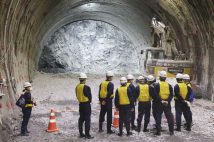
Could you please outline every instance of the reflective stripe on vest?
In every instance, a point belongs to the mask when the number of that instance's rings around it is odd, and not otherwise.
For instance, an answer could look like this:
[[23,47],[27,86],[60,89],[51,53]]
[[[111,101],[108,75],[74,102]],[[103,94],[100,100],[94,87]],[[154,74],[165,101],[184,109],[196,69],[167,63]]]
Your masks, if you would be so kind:
[[169,98],[170,92],[169,88],[169,84],[166,82],[161,81],[159,84],[160,85],[160,89],[159,96],[160,96],[162,100],[167,100]]
[[119,102],[120,105],[126,105],[130,104],[130,101],[128,97],[128,91],[127,93],[128,87],[126,86],[122,86],[118,88]]
[[[100,93],[100,98],[105,99],[107,96],[107,92],[108,94],[107,90],[107,86],[108,88],[109,81],[103,81],[101,84],[100,92],[99,95]],[[113,98],[114,96],[114,94],[112,94],[110,98]]]
[[83,84],[79,84],[78,86],[77,84],[76,91],[76,96],[78,100],[80,103],[87,102],[89,101],[88,97],[85,96],[83,90],[85,85]]
[[25,104],[25,107],[33,107],[33,104]]
[[188,93],[188,89],[186,84],[184,83],[178,83],[180,95],[183,99],[186,99],[186,97]]
[[148,84],[144,84],[144,85],[139,84],[140,93],[138,99],[139,102],[146,102],[150,101],[149,87],[149,85]]

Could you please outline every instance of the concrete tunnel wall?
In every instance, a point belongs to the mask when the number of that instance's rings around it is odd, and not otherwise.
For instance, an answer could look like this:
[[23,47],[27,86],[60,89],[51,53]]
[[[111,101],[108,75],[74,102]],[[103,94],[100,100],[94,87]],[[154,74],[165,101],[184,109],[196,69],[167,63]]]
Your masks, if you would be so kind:
[[[32,80],[37,69],[38,60],[42,50],[43,41],[57,29],[71,22],[87,19],[98,20],[107,22],[119,28],[127,34],[136,46],[140,47],[150,43],[150,37],[144,34],[146,30],[149,30],[148,26],[151,19],[154,15],[165,23],[169,23],[174,32],[174,37],[180,50],[187,51],[194,61],[194,78],[195,82],[200,88],[204,98],[208,98],[214,100],[213,92],[214,90],[214,70],[212,61],[214,60],[214,0],[127,0],[0,0],[0,49],[0,70],[1,78],[7,79],[3,88],[4,95],[0,101],[0,111],[1,117],[5,116],[9,116],[15,112],[15,101],[22,90],[22,84],[27,80]],[[145,44],[141,39],[147,39]]]

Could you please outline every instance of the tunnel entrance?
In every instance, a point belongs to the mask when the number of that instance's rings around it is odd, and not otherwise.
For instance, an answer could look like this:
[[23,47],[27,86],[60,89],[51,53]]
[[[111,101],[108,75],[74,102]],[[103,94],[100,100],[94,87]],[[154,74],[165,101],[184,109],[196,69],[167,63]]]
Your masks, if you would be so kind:
[[136,48],[126,33],[122,31],[118,28],[112,25],[105,22],[92,20],[84,20],[71,23],[60,28],[52,35],[48,38],[44,46],[39,62],[39,71],[42,71],[50,73],[58,73],[73,72],[71,73],[79,72],[83,72],[95,74],[101,74],[107,70],[112,70],[117,73],[140,73],[139,60]]

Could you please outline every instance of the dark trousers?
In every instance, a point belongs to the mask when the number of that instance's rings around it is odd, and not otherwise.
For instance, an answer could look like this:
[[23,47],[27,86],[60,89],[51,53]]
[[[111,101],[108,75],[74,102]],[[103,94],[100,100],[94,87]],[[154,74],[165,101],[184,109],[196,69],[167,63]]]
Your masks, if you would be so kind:
[[157,112],[158,108],[158,102],[153,101],[152,104],[152,113],[156,124],[155,125],[156,127],[157,121],[157,116],[158,110]]
[[168,123],[169,131],[172,132],[174,131],[174,117],[171,111],[171,106],[170,104],[166,105],[161,104],[163,103],[158,103],[160,104],[157,106],[157,123],[156,121],[157,125],[156,123],[157,131],[160,132],[161,130],[161,123],[162,117],[163,111],[165,115]]
[[181,122],[182,112],[183,114],[187,124],[187,128],[191,128],[192,122],[192,113],[190,109],[190,106],[189,108],[185,102],[183,102],[175,101],[175,105],[176,117],[176,124],[178,129],[180,129],[181,125]]
[[123,126],[125,123],[126,130],[128,135],[129,131],[130,133],[130,128],[131,114],[131,109],[130,105],[122,105],[124,106],[119,106],[119,133],[121,133],[122,135],[123,131]]
[[150,118],[151,106],[151,102],[139,102],[138,107],[138,116],[137,120],[138,126],[139,131],[141,128],[141,123],[144,115],[144,129],[147,129],[148,123],[149,125]]
[[79,128],[79,132],[81,136],[83,133],[83,125],[85,121],[85,132],[86,136],[89,136],[90,135],[90,131],[91,115],[91,107],[90,103],[80,103],[79,106],[79,113],[80,115],[78,123]]
[[107,100],[105,105],[102,105],[101,103],[101,108],[99,118],[99,130],[102,130],[102,126],[104,121],[105,121],[105,116],[107,112],[107,130],[108,132],[111,131],[112,119],[112,100]]
[[132,111],[131,112],[131,125],[133,129],[135,125],[135,107],[135,105],[133,108],[134,110]]
[[27,107],[23,108],[22,109],[23,115],[23,119],[21,127],[21,133],[26,133],[28,131],[27,128],[28,123],[31,115],[32,109],[33,108]]

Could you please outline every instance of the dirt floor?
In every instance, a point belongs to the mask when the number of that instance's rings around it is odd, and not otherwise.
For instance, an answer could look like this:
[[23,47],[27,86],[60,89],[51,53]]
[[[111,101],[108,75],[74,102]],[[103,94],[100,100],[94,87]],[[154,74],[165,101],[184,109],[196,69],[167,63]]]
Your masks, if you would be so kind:
[[[125,134],[123,137],[119,137],[115,134],[111,135],[106,134],[106,132],[102,133],[103,134],[98,133],[98,126],[99,110],[100,108],[98,102],[98,87],[100,83],[104,78],[99,76],[89,76],[87,83],[91,87],[93,96],[92,111],[92,116],[91,133],[95,138],[91,140],[87,140],[78,138],[79,134],[77,124],[79,115],[78,110],[78,103],[76,100],[75,92],[74,91],[75,87],[78,83],[78,79],[76,75],[58,75],[42,74],[38,73],[35,78],[33,84],[33,90],[32,94],[37,101],[37,106],[33,110],[31,119],[29,123],[30,136],[24,137],[19,136],[20,130],[18,129],[14,132],[14,135],[10,141],[13,142],[57,142],[64,142],[87,141],[112,142],[122,141],[126,142],[131,141],[141,141],[149,142],[147,141],[157,142],[161,141],[166,142],[185,142],[189,141],[196,142],[214,142],[214,103],[204,100],[196,100],[192,106],[193,116],[193,120],[194,124],[192,128],[192,132],[188,132],[183,129],[182,128],[182,132],[175,132],[175,136],[169,136],[168,129],[165,117],[163,115],[162,124],[163,130],[162,135],[158,137],[154,136],[154,129],[153,131],[154,120],[152,116],[151,117],[150,125],[149,126],[150,132],[144,133],[143,132],[139,133],[133,131],[133,135],[128,138]],[[55,133],[48,133],[45,131],[47,128],[49,120],[49,114],[51,109],[53,109],[56,111],[57,121],[57,126],[60,131]],[[114,79],[115,87],[119,87],[119,82],[118,77]],[[20,121],[16,128],[20,128]],[[174,84],[174,80],[170,80],[171,83]],[[174,112],[174,106],[172,103],[172,108]],[[118,133],[118,128],[114,130]]]

